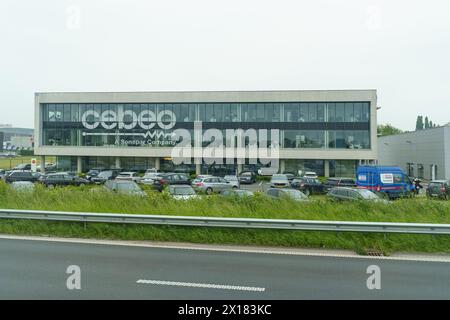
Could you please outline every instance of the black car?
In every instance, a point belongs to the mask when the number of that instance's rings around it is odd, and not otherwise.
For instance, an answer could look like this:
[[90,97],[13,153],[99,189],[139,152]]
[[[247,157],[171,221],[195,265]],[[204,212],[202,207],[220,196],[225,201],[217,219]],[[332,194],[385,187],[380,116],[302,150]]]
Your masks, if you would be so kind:
[[112,169],[110,170],[106,170],[102,171],[96,176],[91,178],[90,182],[97,184],[102,184],[109,180],[112,180],[116,178],[119,174],[121,170]]
[[7,183],[11,183],[17,181],[25,181],[36,182],[38,181],[38,177],[30,171],[18,170],[13,170],[13,171],[4,177],[4,179]]
[[430,197],[434,197],[441,198],[447,200],[450,198],[450,180],[447,181],[443,180],[435,180],[431,182],[430,183],[427,189],[427,196]]
[[161,174],[157,176],[155,180],[153,185],[155,189],[159,191],[163,190],[165,186],[172,185],[190,185],[191,181],[189,177],[185,174],[177,173],[167,173],[165,174]]
[[356,187],[356,184],[355,179],[351,178],[328,178],[326,183],[324,185],[325,191],[327,191],[327,192],[331,189],[337,187]]
[[322,194],[326,193],[324,185],[323,185],[319,179],[310,178],[306,178],[305,177],[298,179],[294,179],[291,184],[291,187],[298,190],[302,191],[304,193],[309,196],[311,194]]
[[52,188],[56,186],[70,186],[68,185],[77,186],[81,186],[89,184],[89,180],[81,178],[77,176],[72,175],[68,173],[56,173],[54,174],[49,174],[43,177],[40,181],[42,183],[46,186],[50,188]]
[[240,173],[238,177],[241,184],[252,184],[256,182],[256,175],[254,172],[250,171],[246,171],[241,173]]

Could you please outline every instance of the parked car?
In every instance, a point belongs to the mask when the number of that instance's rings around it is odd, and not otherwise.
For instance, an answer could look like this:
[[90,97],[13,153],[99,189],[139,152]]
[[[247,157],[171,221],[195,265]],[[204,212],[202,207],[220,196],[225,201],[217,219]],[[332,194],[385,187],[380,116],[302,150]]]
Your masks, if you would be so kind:
[[434,197],[441,198],[447,200],[450,198],[450,180],[446,181],[447,180],[435,180],[430,182],[428,187],[427,190],[427,196],[430,197]]
[[269,188],[266,192],[266,194],[270,197],[279,199],[282,198],[290,198],[296,201],[308,201],[308,197],[305,194],[298,190],[294,189],[290,189],[286,188],[287,189],[275,188]]
[[263,176],[271,176],[278,173],[278,168],[272,167],[262,167],[258,169],[258,175]]
[[149,172],[151,173],[147,173],[140,179],[139,183],[149,185],[153,185],[156,179],[157,181],[158,177],[158,176],[162,175],[159,173]]
[[318,176],[316,172],[305,172],[304,176],[302,176],[306,178],[310,178],[317,179],[318,177]]
[[97,184],[102,184],[104,183],[108,180],[112,180],[116,178],[119,175],[120,171],[118,170],[103,170],[105,171],[101,171],[97,176],[91,178],[91,182]]
[[87,180],[91,180],[92,178],[97,176],[98,174],[104,170],[106,169],[103,168],[93,168],[89,170],[86,174],[86,178]]
[[6,174],[6,170],[2,169],[0,169],[0,180],[3,179]]
[[270,184],[270,188],[286,188],[290,187],[290,183],[288,179],[287,175],[283,174],[274,174],[271,179]]
[[295,178],[295,175],[291,173],[284,173],[288,179],[288,180],[291,184],[292,182]]
[[387,203],[387,200],[382,199],[379,195],[369,190],[365,189],[361,189],[346,187],[335,187],[337,188],[332,188],[327,196],[333,200],[342,201],[369,201],[382,202]]
[[387,195],[391,199],[405,196],[409,196],[413,194],[415,188],[414,183],[410,180],[408,175],[399,167],[381,166],[359,166],[357,172],[357,187],[366,189]]
[[21,164],[17,165],[17,166],[12,169],[14,170],[31,170],[31,164]]
[[195,191],[191,186],[187,185],[170,185],[168,189],[169,193],[173,196],[174,199],[179,200],[188,200],[196,198],[198,198],[198,196]]
[[308,196],[312,194],[322,194],[326,193],[325,188],[321,181],[319,179],[311,178],[306,178],[305,177],[298,179],[294,179],[291,184],[291,187],[298,190],[303,192],[304,193]]
[[155,168],[151,168],[146,170],[144,175],[151,174],[155,174],[159,173],[157,169]]
[[162,191],[165,186],[174,185],[190,185],[191,183],[190,179],[187,175],[178,173],[164,173],[166,174],[161,174],[157,176],[155,180],[153,185],[156,190]]
[[104,187],[106,190],[123,194],[133,195],[140,196],[145,196],[146,198],[147,194],[138,186],[138,184],[132,181],[122,180],[109,180],[105,182]]
[[354,179],[352,178],[341,178],[337,177],[339,178],[328,178],[324,185],[325,192],[327,192],[336,187],[356,187],[356,183]]
[[52,188],[56,186],[83,186],[89,184],[89,181],[86,179],[66,173],[57,173],[53,174],[49,174],[43,177],[40,181],[42,183],[46,186],[50,188]]
[[240,188],[240,182],[238,177],[234,175],[228,175],[224,176],[224,179],[229,182],[232,186],[234,188]]
[[193,188],[199,192],[203,192],[209,195],[213,193],[220,193],[226,190],[232,189],[233,185],[229,182],[223,178],[219,177],[217,177],[211,176],[213,177],[209,177],[201,179],[195,179],[192,183]]
[[33,182],[33,183],[38,181],[38,179],[31,171],[17,170],[12,170],[4,179],[7,183],[11,183],[15,181],[28,181]]
[[136,172],[122,172],[117,175],[116,180],[124,180],[128,181],[139,182],[140,178],[139,174]]
[[229,189],[231,190],[226,190],[221,193],[221,195],[228,197],[234,197],[232,196],[239,197],[249,197],[254,196],[254,193],[252,191],[239,189]]
[[254,172],[250,171],[246,171],[241,173],[240,173],[238,177],[239,177],[239,182],[242,184],[251,184],[256,183],[256,175]]
[[35,189],[35,185],[33,182],[29,181],[15,181],[11,183],[12,188],[16,190],[17,191],[23,191],[27,192],[32,191]]

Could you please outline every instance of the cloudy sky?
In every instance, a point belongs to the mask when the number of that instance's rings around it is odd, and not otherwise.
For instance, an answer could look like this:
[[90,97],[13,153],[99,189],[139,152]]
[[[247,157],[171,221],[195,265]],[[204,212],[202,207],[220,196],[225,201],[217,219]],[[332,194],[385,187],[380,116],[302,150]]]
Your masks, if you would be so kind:
[[443,0],[422,1],[410,0],[316,0],[312,1],[286,0],[269,1],[261,0],[166,0],[162,1],[140,0],[0,0],[0,122],[27,127],[33,127],[33,92],[58,91],[155,91],[186,90],[265,90],[300,89],[377,89],[380,107],[379,122],[392,124],[406,130],[414,129],[416,116],[420,114],[429,115],[437,124],[450,122],[450,2]]

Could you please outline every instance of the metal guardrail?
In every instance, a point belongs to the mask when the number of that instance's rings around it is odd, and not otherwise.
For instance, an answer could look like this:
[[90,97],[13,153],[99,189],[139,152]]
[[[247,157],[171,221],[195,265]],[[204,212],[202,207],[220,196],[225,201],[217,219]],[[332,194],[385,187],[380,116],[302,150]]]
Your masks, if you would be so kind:
[[443,235],[450,235],[450,224],[395,223],[381,222],[326,221],[302,220],[269,219],[235,218],[184,216],[156,215],[121,214],[107,213],[90,213],[72,212],[20,210],[0,209],[0,218],[7,219],[43,220],[52,221],[92,222],[111,223],[138,224],[201,227],[217,227],[271,229],[314,231],[355,232],[388,233],[420,234]]

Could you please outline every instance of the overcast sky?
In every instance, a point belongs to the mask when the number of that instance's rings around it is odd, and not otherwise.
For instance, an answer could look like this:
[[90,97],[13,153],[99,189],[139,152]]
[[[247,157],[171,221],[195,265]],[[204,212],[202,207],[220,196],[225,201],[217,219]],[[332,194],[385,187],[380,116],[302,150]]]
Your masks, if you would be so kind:
[[90,0],[82,1],[42,0],[36,1],[0,0],[0,123],[10,123],[16,126],[33,127],[34,92],[57,91],[135,91],[333,89],[377,89],[379,102],[379,123],[390,123],[406,130],[414,130],[416,115],[421,114],[428,115],[439,125],[450,121],[450,1],[441,0],[424,1],[334,0],[289,1],[237,0],[166,0],[162,1],[140,0]]

